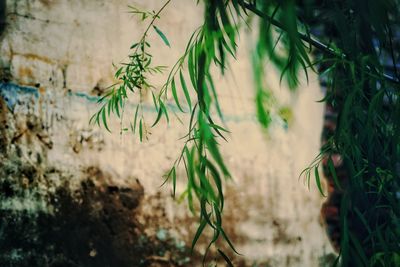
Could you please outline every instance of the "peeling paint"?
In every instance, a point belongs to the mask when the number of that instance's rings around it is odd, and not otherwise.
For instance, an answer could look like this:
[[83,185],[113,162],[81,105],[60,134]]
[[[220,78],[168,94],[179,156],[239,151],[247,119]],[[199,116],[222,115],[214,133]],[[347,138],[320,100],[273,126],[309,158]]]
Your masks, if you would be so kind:
[[37,89],[37,88],[22,86],[11,83],[1,83],[0,81],[0,94],[4,99],[6,102],[9,109],[13,110],[16,104],[23,98],[27,96],[32,96],[36,98],[40,97],[39,96],[39,93]]

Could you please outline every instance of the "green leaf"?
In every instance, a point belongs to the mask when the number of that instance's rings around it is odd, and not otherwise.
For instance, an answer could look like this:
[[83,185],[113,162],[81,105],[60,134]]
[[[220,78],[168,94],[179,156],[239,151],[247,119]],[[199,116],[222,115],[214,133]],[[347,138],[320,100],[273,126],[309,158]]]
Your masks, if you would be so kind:
[[142,142],[143,138],[142,140],[143,134],[142,123],[142,119],[140,119],[139,124],[139,134],[140,142]]
[[207,116],[209,123],[207,124],[210,128],[211,126],[215,132],[222,138],[227,142],[227,140],[224,136],[220,131],[220,130],[228,132],[228,131],[223,128],[222,127],[215,124],[212,119],[211,116]]
[[138,46],[139,44],[140,43],[135,43],[129,48],[132,49]]
[[[114,101],[114,109],[118,118],[120,118],[119,106],[118,103],[120,99],[115,96]],[[118,91],[119,93],[119,90]]]
[[323,188],[322,187],[320,178],[318,169],[318,165],[314,168],[315,172],[315,177],[317,186],[319,191],[322,196],[326,197],[326,196],[323,191]]
[[136,109],[134,117],[133,129],[133,133],[135,133],[136,127],[137,117],[138,115],[139,103],[136,107]]
[[216,167],[208,160],[206,158],[206,163],[209,170],[210,171],[213,178],[214,182],[217,187],[219,198],[221,212],[223,210],[224,204],[224,198],[222,186],[222,182],[218,171]]
[[173,77],[171,84],[171,88],[173,96],[174,99],[177,106],[181,112],[185,112],[184,111],[181,107],[179,101],[176,90],[176,87],[174,78]]
[[215,103],[215,108],[216,106],[217,112],[218,114],[221,119],[222,121],[223,119],[223,114],[220,107],[218,99],[217,92],[212,79],[211,75],[208,72],[206,76],[206,77],[212,91]]
[[176,192],[176,172],[175,165],[172,169],[171,173],[173,186],[173,195],[175,198]]
[[223,250],[222,252],[219,248],[218,251],[221,256],[222,256],[227,264],[228,267],[234,267],[233,263],[231,261],[228,256],[223,253]]
[[111,133],[110,129],[108,128],[106,114],[105,108],[103,107],[101,112],[102,114],[102,120],[105,127],[107,131]]
[[207,213],[207,209],[206,204],[208,203],[205,197],[199,196],[200,200],[200,210],[201,214],[209,226],[215,230],[219,231],[217,227],[215,226],[214,225],[211,221],[210,213]]
[[162,115],[163,111],[162,107],[161,109],[161,103],[162,103],[160,100],[160,107],[158,111],[158,114],[156,119],[152,125],[151,127],[154,127],[159,121]]
[[189,76],[193,87],[196,91],[196,79],[195,75],[196,71],[195,60],[195,52],[197,45],[197,43],[195,43],[195,45],[189,50],[188,59],[188,64]]
[[[187,161],[187,173],[189,181],[189,185],[190,184],[194,181],[194,173],[193,162],[193,158],[192,154],[189,150],[187,146],[184,147],[184,151]],[[193,185],[194,187],[194,182]],[[192,150],[193,152],[193,149]]]
[[191,184],[188,184],[187,195],[187,197],[189,209],[194,216],[195,212],[195,211],[193,203],[192,189],[194,189],[189,185]]
[[[224,38],[221,38],[221,40],[222,44],[232,57],[236,59],[235,52],[233,51],[232,50],[226,42]],[[234,44],[233,47],[234,51],[236,48],[236,44]]]
[[165,114],[167,121],[167,123],[169,123],[169,119],[168,112],[163,102],[161,100],[160,102],[160,111],[161,109],[164,114]]
[[327,164],[328,164],[328,167],[331,174],[333,178],[335,184],[338,188],[339,190],[343,190],[339,182],[334,165],[332,160],[330,156],[329,156]]
[[181,204],[187,196],[188,194],[188,189],[185,190],[185,191],[181,193],[182,194],[178,197],[177,202],[179,204]]
[[241,255],[235,248],[233,244],[228,237],[222,228],[219,228],[220,231],[223,237],[230,247],[236,254]]
[[200,224],[192,241],[191,250],[193,252],[195,246],[202,233],[204,229],[207,224],[207,222],[203,217],[200,222]]
[[208,199],[212,201],[217,201],[215,193],[209,181],[208,182],[208,177],[206,177],[205,173],[205,169],[203,172],[200,166],[197,166],[196,171],[198,175],[198,177],[200,181],[200,187],[202,190],[201,194],[202,194]]
[[115,78],[119,78],[119,77],[123,70],[123,67],[121,67],[116,71],[115,76]]
[[167,38],[164,34],[159,28],[154,25],[153,26],[153,27],[157,33],[161,38],[165,44],[169,47],[170,47],[170,44]]
[[175,199],[176,187],[176,175],[175,164],[165,176],[164,175],[165,179],[163,183],[162,183],[160,187],[164,186],[167,181],[171,179],[172,179],[173,189],[172,195]]
[[269,125],[271,121],[271,118],[269,113],[264,107],[263,101],[264,97],[262,91],[258,91],[256,97],[256,108],[257,116],[258,120],[260,123],[264,128],[268,128]]
[[212,139],[207,142],[207,147],[213,157],[222,171],[225,176],[229,177],[231,176],[229,172],[229,171],[225,165],[222,157],[216,143],[214,139]]
[[209,112],[209,102],[207,97],[208,93],[208,90],[205,85],[204,87],[206,71],[208,71],[209,67],[209,65],[207,62],[207,52],[206,52],[204,47],[202,47],[198,55],[197,62],[197,68],[198,70],[196,80],[197,97],[199,105],[200,110],[206,113],[207,115]]
[[98,123],[99,113],[100,112],[96,112],[96,113],[92,115],[89,121],[89,124]]
[[215,129],[217,129],[225,132],[230,133],[230,131],[218,125],[212,123],[208,123],[209,126]]
[[184,93],[187,103],[189,107],[189,110],[192,110],[190,95],[188,90],[187,87],[184,77],[181,70],[180,71],[180,80],[182,87],[182,89]]
[[155,108],[158,112],[159,107],[158,107],[156,99],[154,93],[151,91],[153,102]]
[[191,131],[194,127],[195,126],[194,122],[195,112],[197,107],[197,103],[196,103],[191,113],[191,115],[189,123],[189,132],[191,132]]

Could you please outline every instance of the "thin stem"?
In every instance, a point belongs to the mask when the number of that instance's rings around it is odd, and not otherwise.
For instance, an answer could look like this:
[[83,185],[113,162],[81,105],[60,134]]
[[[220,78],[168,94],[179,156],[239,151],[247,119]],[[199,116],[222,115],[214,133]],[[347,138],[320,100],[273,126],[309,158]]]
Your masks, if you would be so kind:
[[[168,0],[158,11],[155,15],[154,14],[151,21],[148,25],[148,26],[144,32],[141,39],[140,39],[139,43],[145,42],[144,41],[146,37],[147,33],[151,27],[154,23],[157,18],[159,18],[160,13],[165,9],[165,7],[173,0]],[[140,46],[137,46],[135,52],[136,53],[139,47]]]

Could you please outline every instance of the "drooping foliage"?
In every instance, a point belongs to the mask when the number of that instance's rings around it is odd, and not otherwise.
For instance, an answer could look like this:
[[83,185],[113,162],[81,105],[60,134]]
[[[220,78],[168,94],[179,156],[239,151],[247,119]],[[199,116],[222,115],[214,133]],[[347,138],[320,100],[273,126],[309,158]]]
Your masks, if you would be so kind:
[[321,77],[327,84],[328,90],[324,100],[338,111],[337,127],[323,147],[323,152],[328,155],[328,167],[332,169],[333,162],[329,154],[340,154],[349,177],[341,190],[343,195],[340,212],[341,237],[340,248],[342,266],[395,266],[400,264],[399,243],[400,238],[399,211],[399,131],[399,80],[398,71],[399,49],[399,26],[398,3],[394,1],[319,1],[303,11],[303,18],[317,37],[331,47],[335,47],[342,55],[341,59],[326,53],[320,56]]
[[[182,151],[165,177],[167,182],[171,180],[175,196],[177,166],[183,164],[187,178],[186,189],[180,198],[186,198],[191,211],[199,216],[199,227],[193,238],[193,248],[206,227],[211,228],[214,233],[209,247],[221,238],[236,252],[234,246],[224,231],[222,216],[224,206],[223,181],[231,176],[218,147],[227,131],[219,122],[223,121],[223,115],[218,102],[218,87],[214,83],[211,68],[216,65],[223,74],[228,70],[227,62],[236,56],[238,35],[241,27],[246,27],[259,32],[252,56],[257,117],[262,127],[267,128],[271,120],[268,104],[270,93],[265,85],[264,64],[271,61],[281,72],[281,81],[286,82],[293,91],[298,84],[298,71],[316,71],[328,89],[323,100],[338,110],[337,126],[321,149],[321,153],[303,172],[305,179],[310,180],[313,174],[320,192],[324,194],[318,169],[324,156],[328,160],[327,167],[338,189],[343,191],[340,213],[341,236],[339,257],[336,263],[341,266],[396,266],[400,264],[400,152],[399,53],[400,37],[398,1],[394,0],[373,1],[349,0],[273,0],[269,1],[219,0],[204,0],[204,22],[191,36],[184,52],[169,72],[168,77],[162,88],[154,88],[149,80],[149,76],[166,70],[164,66],[152,66],[152,56],[148,50],[147,36],[152,28],[166,45],[170,46],[169,40],[156,24],[161,13],[172,1],[168,0],[157,12],[145,12],[132,7],[130,11],[149,23],[140,41],[132,45],[129,60],[121,65],[114,76],[118,81],[99,102],[101,107],[91,120],[109,130],[107,122],[110,115],[114,114],[121,119],[121,130],[138,131],[140,140],[147,138],[148,129],[164,118],[168,121],[171,113],[176,113],[170,107],[173,100],[178,111],[191,114],[187,134],[184,138]],[[157,114],[155,121],[150,124],[145,121],[141,96],[129,128],[122,125],[125,104],[130,93],[142,95],[144,91],[150,91]],[[338,153],[350,176],[346,183],[337,179],[334,163],[330,157]],[[218,249],[223,259],[232,264],[223,251]],[[184,98],[180,98],[178,90],[182,90]],[[168,94],[173,96],[169,101]]]

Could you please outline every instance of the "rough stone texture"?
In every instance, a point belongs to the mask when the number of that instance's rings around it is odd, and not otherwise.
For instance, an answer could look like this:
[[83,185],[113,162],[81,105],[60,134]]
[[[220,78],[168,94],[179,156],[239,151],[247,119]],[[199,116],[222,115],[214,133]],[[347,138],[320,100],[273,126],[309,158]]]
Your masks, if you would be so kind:
[[[114,182],[118,177],[93,166],[61,169],[49,163],[47,152],[49,144],[43,141],[45,132],[42,128],[41,120],[33,113],[18,114],[10,112],[4,99],[0,97],[1,120],[0,163],[0,266],[39,266],[43,267],[70,266],[160,266],[181,266],[198,260],[199,256],[195,254],[192,258],[188,258],[189,250],[185,242],[154,223],[160,220],[166,220],[165,213],[157,214],[152,211],[146,212],[141,210],[144,196],[144,188],[137,179],[129,178],[123,186]],[[148,234],[150,229],[156,229],[157,232]],[[156,199],[157,195],[147,199]],[[152,205],[155,211],[157,206]]]
[[[7,26],[0,42],[1,92],[0,136],[1,170],[1,236],[0,245],[2,266],[141,266],[200,266],[199,256],[207,246],[206,238],[202,238],[192,259],[187,249],[195,232],[197,219],[192,217],[185,204],[179,204],[170,197],[170,189],[166,186],[160,188],[162,177],[177,157],[183,144],[177,139],[185,134],[186,129],[174,118],[168,127],[163,121],[157,128],[153,128],[150,139],[142,144],[131,134],[118,135],[119,121],[110,123],[113,133],[88,125],[89,118],[95,112],[97,97],[114,80],[112,62],[118,63],[126,57],[131,42],[139,38],[145,27],[127,13],[127,5],[131,4],[147,10],[156,10],[161,5],[161,1],[81,0],[9,0],[7,4]],[[239,266],[321,266],[332,250],[319,221],[319,210],[322,200],[314,186],[309,190],[298,177],[301,171],[318,154],[323,106],[315,102],[322,97],[316,77],[311,75],[310,85],[301,87],[295,94],[279,86],[279,76],[273,68],[269,68],[268,84],[274,91],[279,108],[286,108],[291,115],[289,126],[277,116],[267,134],[261,130],[255,119],[249,51],[251,39],[243,32],[237,62],[231,62],[231,74],[216,80],[227,126],[232,133],[227,144],[222,144],[222,150],[233,175],[233,181],[226,184],[226,208],[224,224],[239,250],[244,256],[235,256],[234,263]],[[155,60],[160,64],[171,66],[183,51],[191,33],[201,21],[201,7],[196,7],[193,1],[179,0],[168,7],[157,24],[169,38],[173,48],[166,48],[156,34],[149,35]],[[156,116],[149,97],[145,116],[150,121]],[[179,170],[178,193],[183,191],[185,178],[183,169]],[[154,85],[160,86],[166,77],[153,77]],[[129,119],[135,106],[134,100],[124,116]]]

